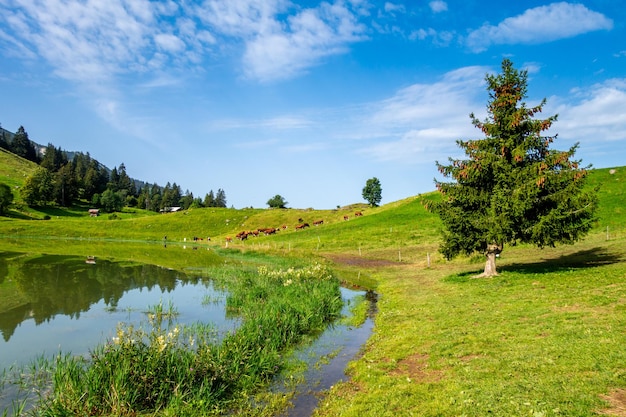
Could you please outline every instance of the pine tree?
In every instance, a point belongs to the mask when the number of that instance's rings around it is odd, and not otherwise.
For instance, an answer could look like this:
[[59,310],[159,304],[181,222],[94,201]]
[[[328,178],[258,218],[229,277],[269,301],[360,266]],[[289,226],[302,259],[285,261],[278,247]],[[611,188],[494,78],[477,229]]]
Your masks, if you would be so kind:
[[30,161],[38,162],[37,152],[35,148],[33,143],[29,140],[28,134],[25,130],[23,126],[20,126],[14,136],[10,146],[11,152]]
[[542,119],[533,119],[535,115],[541,112],[546,100],[529,109],[523,101],[527,93],[527,71],[517,71],[510,60],[503,59],[501,74],[486,76],[490,97],[487,120],[481,121],[471,114],[472,123],[485,134],[485,139],[456,142],[469,159],[449,159],[450,165],[437,164],[439,171],[453,182],[435,182],[443,200],[431,207],[440,217],[445,228],[441,250],[448,259],[460,253],[469,254],[480,251],[487,256],[483,276],[497,275],[495,260],[506,244],[529,243],[542,247],[563,243],[575,243],[591,229],[597,202],[597,191],[584,188],[588,169],[580,166],[581,161],[573,159],[578,143],[566,151],[551,150],[550,146],[557,136],[541,136],[557,119],[557,115]]
[[68,162],[66,154],[59,148],[55,148],[53,144],[49,143],[45,149],[45,151],[40,163],[41,166],[47,169],[51,172],[56,172],[63,166]]
[[205,197],[203,203],[205,207],[215,207],[215,197],[212,189],[208,194],[205,194]]
[[217,192],[214,203],[215,207],[225,208],[227,205],[226,196],[224,190],[220,188]]
[[77,197],[78,191],[74,176],[72,170],[72,164],[68,163],[60,168],[53,176],[54,180],[54,194],[56,202],[61,206],[67,207],[71,205],[74,199]]
[[0,124],[0,148],[8,150],[10,150],[10,144],[9,146],[8,136],[5,131]]

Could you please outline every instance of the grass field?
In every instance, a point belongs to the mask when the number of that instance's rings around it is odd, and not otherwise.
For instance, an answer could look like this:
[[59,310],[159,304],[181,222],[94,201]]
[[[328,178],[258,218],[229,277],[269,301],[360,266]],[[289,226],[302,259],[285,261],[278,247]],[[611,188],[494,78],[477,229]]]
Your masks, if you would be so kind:
[[[0,218],[0,250],[36,253],[67,253],[141,261],[183,269],[208,263],[210,257],[225,250],[232,254],[253,251],[298,258],[316,258],[329,262],[342,279],[374,288],[379,295],[375,329],[360,358],[349,364],[349,381],[334,386],[320,402],[317,416],[557,416],[626,415],[626,237],[625,194],[626,168],[592,170],[589,186],[600,185],[600,203],[597,225],[585,240],[575,244],[542,250],[524,245],[506,247],[498,261],[499,276],[487,279],[470,278],[484,266],[482,256],[445,261],[438,253],[439,220],[424,209],[424,204],[436,195],[416,196],[377,208],[365,208],[363,217],[353,217],[360,206],[331,210],[199,209],[164,215],[148,215],[140,210],[123,212],[117,219],[89,218],[83,209],[60,211],[48,221]],[[284,225],[289,227],[275,235],[231,242],[226,249],[225,238],[243,230]],[[295,231],[299,218],[310,223],[323,218],[322,226]],[[159,250],[165,235],[172,251]],[[189,242],[193,235],[205,238],[202,242]],[[43,218],[43,212],[32,212],[32,218]],[[188,250],[192,245],[205,250]]]

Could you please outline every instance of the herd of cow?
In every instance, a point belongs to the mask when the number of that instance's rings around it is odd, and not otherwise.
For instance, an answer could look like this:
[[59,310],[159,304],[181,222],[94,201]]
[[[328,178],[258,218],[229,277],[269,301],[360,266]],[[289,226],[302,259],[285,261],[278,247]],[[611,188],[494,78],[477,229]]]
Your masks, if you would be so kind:
[[[235,235],[235,238],[241,240],[245,240],[250,236],[259,236],[260,234],[267,235],[271,235],[288,228],[287,224],[277,228],[272,227],[268,228],[260,228],[255,230],[249,231],[241,231]],[[295,226],[295,230],[301,230],[310,227],[310,223],[304,222],[302,218],[297,220],[299,223]],[[325,221],[321,220],[314,221],[312,225],[317,226],[322,225]],[[355,217],[363,216],[363,212],[359,211],[354,213]],[[232,237],[226,237],[226,242],[232,242]],[[344,221],[349,220],[349,216],[345,215],[343,217]]]

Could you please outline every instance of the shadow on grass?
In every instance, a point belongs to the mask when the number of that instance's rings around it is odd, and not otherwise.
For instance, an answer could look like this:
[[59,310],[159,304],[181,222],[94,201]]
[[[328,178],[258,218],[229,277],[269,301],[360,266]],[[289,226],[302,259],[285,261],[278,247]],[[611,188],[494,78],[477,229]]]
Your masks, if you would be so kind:
[[8,210],[5,215],[6,217],[15,219],[24,220],[38,220],[38,218],[15,210]]
[[515,263],[503,266],[498,270],[501,272],[513,272],[525,274],[536,274],[551,273],[566,270],[585,268],[590,268],[613,264],[623,261],[622,257],[618,254],[609,252],[606,248],[598,247],[589,249],[583,250],[549,259],[544,259],[536,262],[524,263]]
[[[609,252],[606,248],[596,247],[571,253],[548,259],[541,259],[535,262],[521,263],[513,263],[496,267],[500,275],[510,272],[510,273],[529,274],[546,274],[577,269],[593,268],[617,263],[625,261],[620,254]],[[449,276],[443,280],[446,282],[467,282],[482,272],[482,268]]]
[[60,207],[44,207],[39,209],[39,211],[51,217],[88,217],[84,214],[71,209]]

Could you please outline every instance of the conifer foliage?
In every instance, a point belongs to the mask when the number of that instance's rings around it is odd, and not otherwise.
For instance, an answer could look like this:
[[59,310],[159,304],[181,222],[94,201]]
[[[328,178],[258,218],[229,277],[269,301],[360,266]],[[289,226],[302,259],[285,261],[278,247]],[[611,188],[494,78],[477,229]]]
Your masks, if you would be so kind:
[[543,119],[534,118],[546,103],[545,99],[537,106],[528,109],[524,102],[527,92],[527,71],[516,70],[510,60],[503,59],[500,74],[486,76],[490,100],[487,106],[488,117],[482,122],[470,113],[473,125],[482,131],[485,137],[477,140],[458,140],[457,144],[465,153],[467,159],[449,159],[449,165],[437,164],[439,171],[451,182],[435,181],[443,199],[431,208],[439,215],[444,225],[443,240],[440,250],[448,258],[461,254],[484,253],[486,257],[485,271],[481,276],[497,275],[495,260],[506,244],[529,243],[540,247],[553,246],[558,243],[573,243],[583,237],[592,227],[597,201],[597,191],[584,186],[588,167],[580,167],[581,161],[572,159],[577,149],[578,143],[566,151],[551,150],[550,146],[558,136],[542,136],[557,119],[556,115]]

